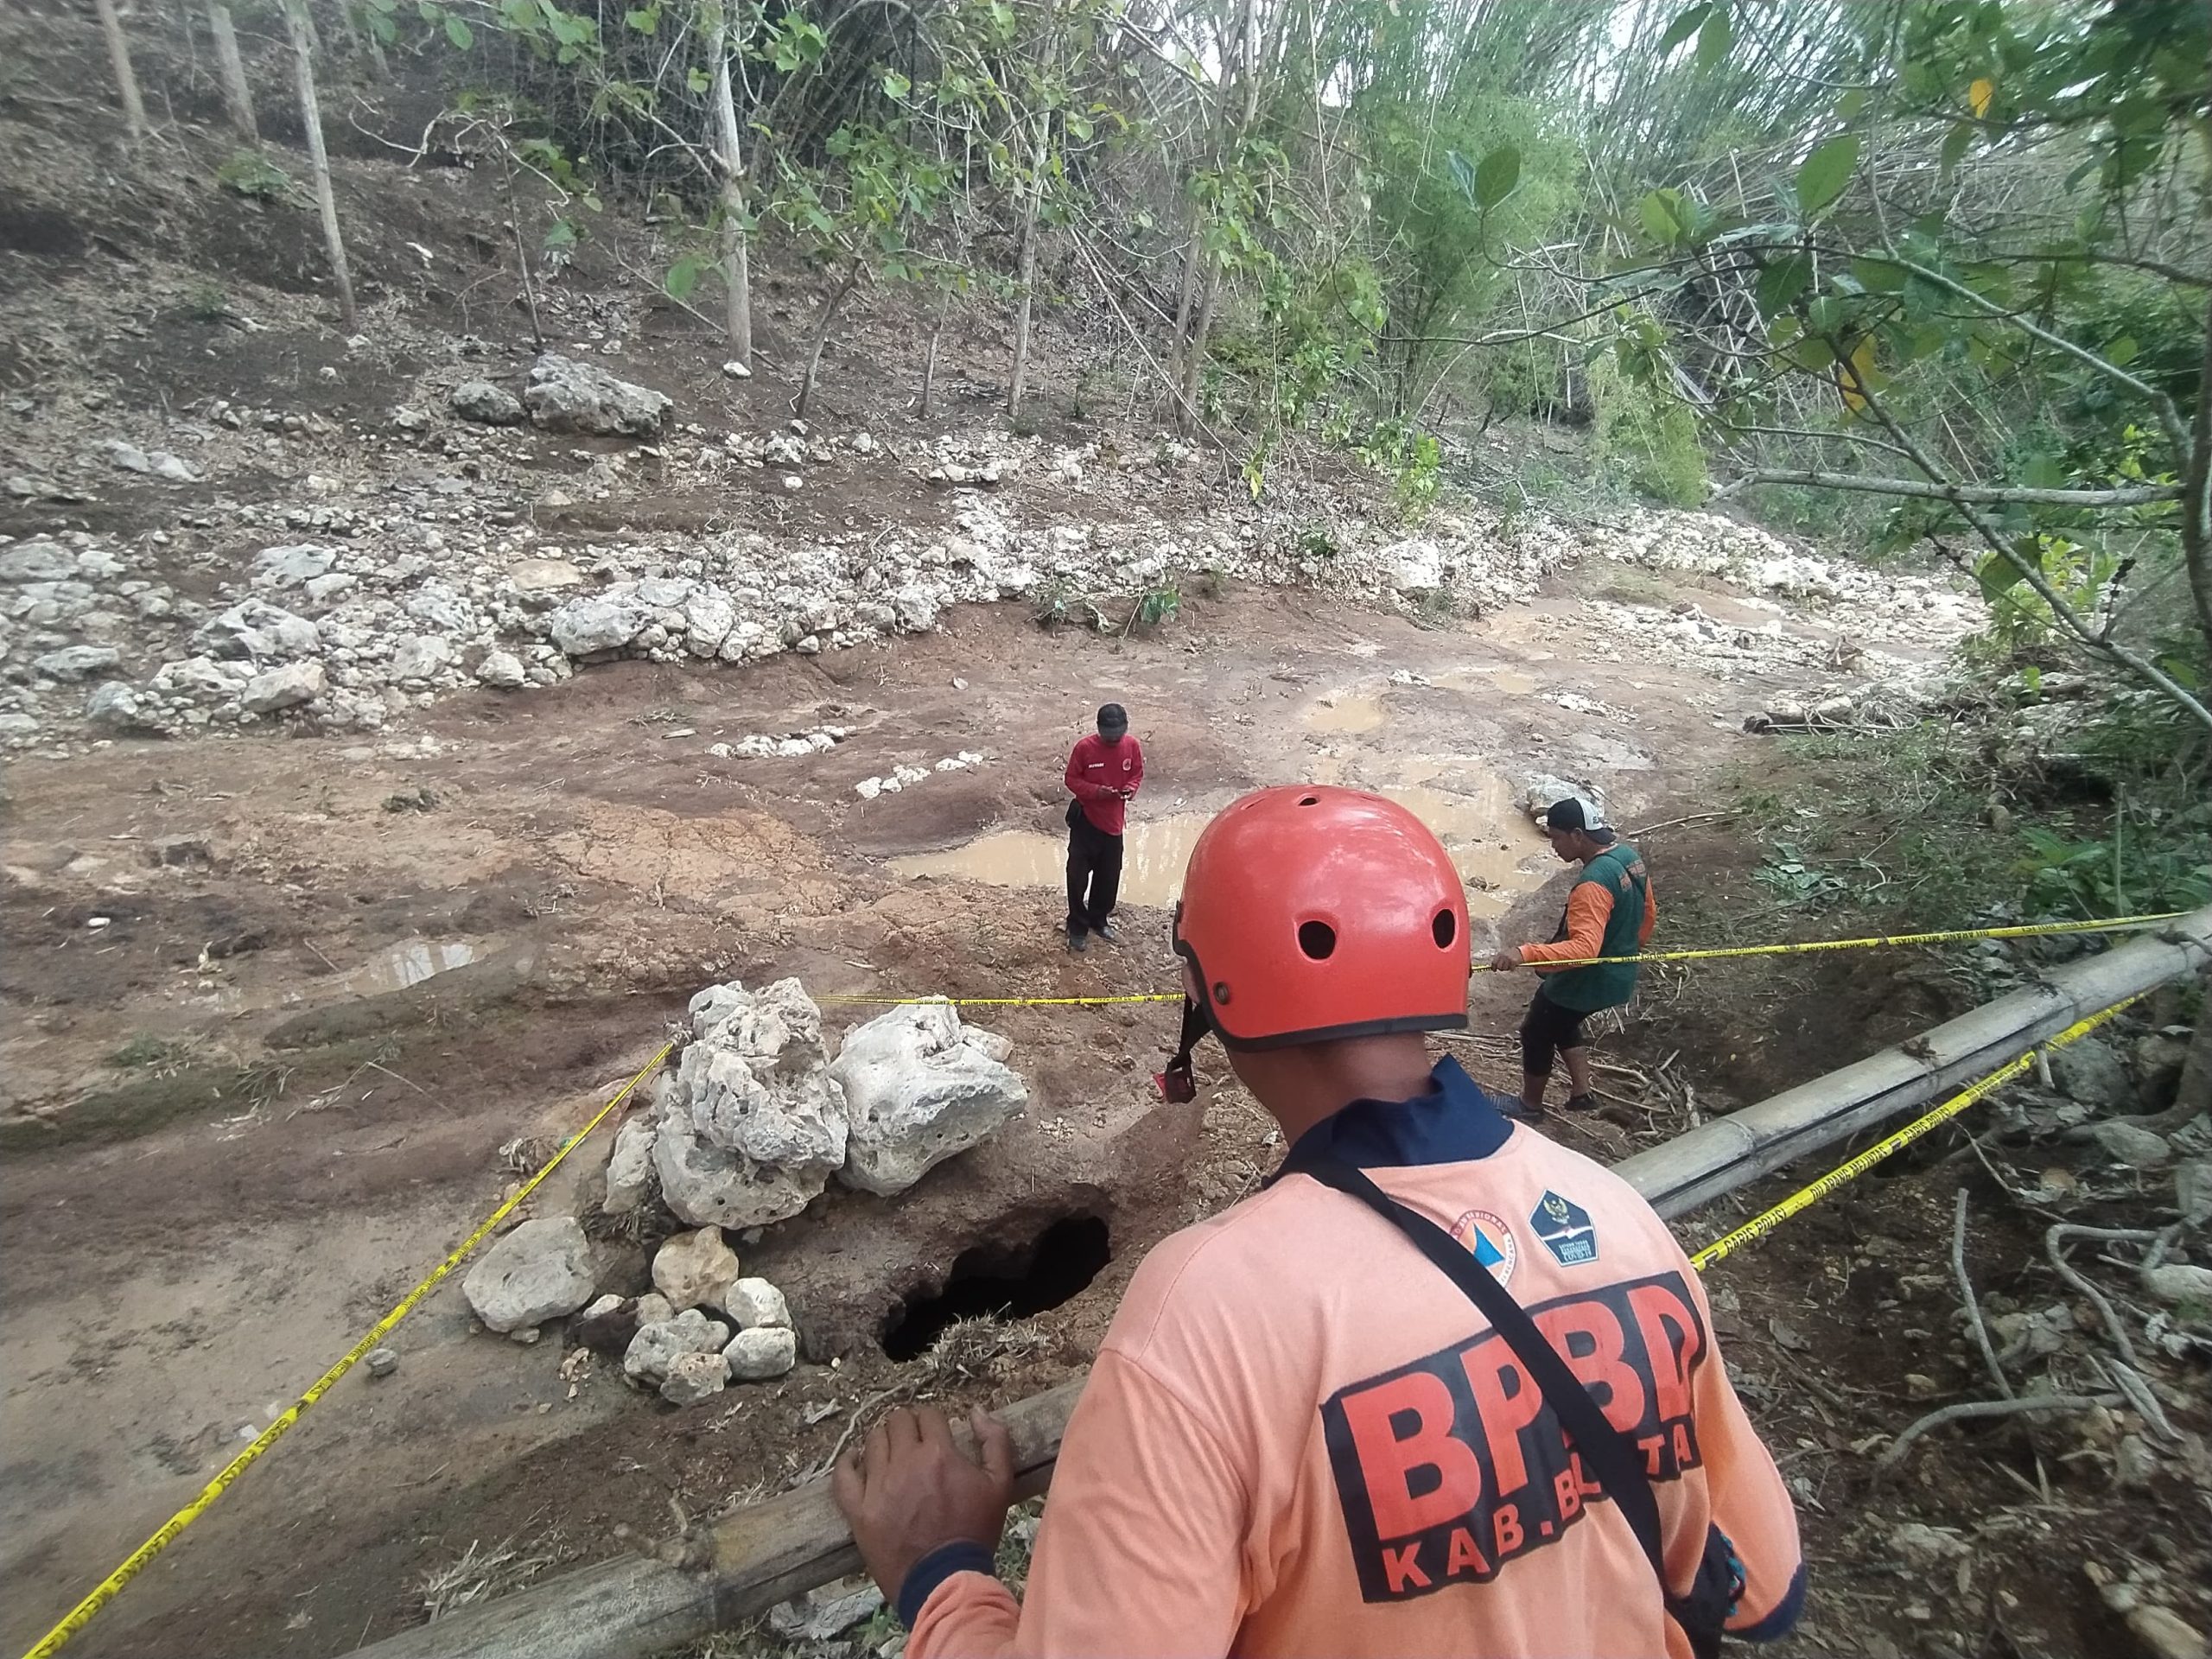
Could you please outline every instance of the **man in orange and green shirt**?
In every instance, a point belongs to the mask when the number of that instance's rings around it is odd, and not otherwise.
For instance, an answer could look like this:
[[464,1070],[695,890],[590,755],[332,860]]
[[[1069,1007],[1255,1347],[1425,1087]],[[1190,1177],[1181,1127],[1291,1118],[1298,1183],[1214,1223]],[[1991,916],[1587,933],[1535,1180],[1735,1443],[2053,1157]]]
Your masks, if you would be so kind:
[[[1649,943],[1656,920],[1656,906],[1645,866],[1637,850],[1605,823],[1602,810],[1586,798],[1571,796],[1549,806],[1543,823],[1555,854],[1565,861],[1583,865],[1553,941],[1502,950],[1490,965],[1498,972],[1531,966],[1543,977],[1520,1030],[1523,1062],[1522,1113],[1532,1117],[1540,1113],[1555,1054],[1565,1058],[1571,1083],[1567,1110],[1589,1110],[1597,1106],[1583,1022],[1592,1013],[1624,1005],[1634,993],[1638,970],[1633,958]],[[1585,963],[1573,968],[1546,968],[1560,961]]]

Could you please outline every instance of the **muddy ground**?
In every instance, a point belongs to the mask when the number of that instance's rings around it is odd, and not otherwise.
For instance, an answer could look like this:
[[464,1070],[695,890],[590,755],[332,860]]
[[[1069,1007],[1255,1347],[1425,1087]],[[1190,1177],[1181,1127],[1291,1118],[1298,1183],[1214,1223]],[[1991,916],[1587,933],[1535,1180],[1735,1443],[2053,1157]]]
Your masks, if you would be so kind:
[[[963,611],[940,635],[881,649],[722,671],[618,664],[528,699],[461,698],[373,746],[313,739],[134,745],[15,768],[5,903],[8,1086],[20,1103],[1,1188],[10,1459],[1,1518],[10,1580],[46,1592],[9,1599],[5,1637],[24,1640],[210,1475],[658,1045],[688,995],[713,979],[799,976],[815,994],[1128,994],[1166,984],[1165,883],[1146,874],[1120,949],[1068,956],[1051,886],[1007,886],[1057,826],[1064,748],[1103,698],[1128,702],[1148,758],[1138,834],[1161,840],[1251,785],[1299,775],[1399,790],[1447,835],[1494,926],[1516,938],[1548,925],[1559,882],[1509,780],[1602,741],[1616,764],[1600,770],[1631,826],[1709,813],[1771,741],[1719,730],[1695,673],[1638,661],[1572,665],[1572,683],[1634,720],[1572,715],[1547,699],[1582,604],[1572,575],[1530,607],[1438,630],[1266,589],[1194,599],[1174,626],[1130,640],[1040,629],[1016,607]],[[1033,1090],[1032,1106],[994,1140],[888,1202],[838,1191],[743,1254],[791,1294],[809,1361],[788,1379],[677,1414],[598,1365],[576,1375],[557,1340],[525,1348],[480,1333],[449,1287],[400,1328],[397,1376],[347,1380],[80,1639],[86,1653],[337,1653],[420,1618],[419,1580],[480,1543],[554,1567],[592,1559],[802,1474],[832,1449],[855,1406],[912,1374],[881,1351],[906,1302],[939,1289],[963,1249],[1011,1268],[1056,1219],[1103,1221],[1113,1260],[969,1389],[1002,1400],[1074,1373],[1091,1350],[1135,1261],[1166,1231],[1247,1191],[1272,1158],[1257,1109],[1227,1085],[1190,1109],[1159,1106],[1145,1080],[1172,1039],[1173,1008],[993,1010]],[[1923,1218],[1941,1237],[1948,1185],[1873,1182],[1727,1270],[1719,1299],[1732,1362],[1802,1486],[1819,1590],[1801,1651],[1930,1651],[1894,1586],[1828,1562],[1862,1502],[1853,1443],[1905,1420],[1892,1341],[1868,1329]],[[1757,1097],[1952,1012],[1957,985],[1872,963],[1788,979],[1656,980],[1611,1056],[1688,1079],[1707,1110]],[[1664,915],[1686,935],[1739,906],[1758,827],[1703,819],[1649,837]],[[1478,979],[1469,1064],[1504,1088],[1521,987]],[[803,760],[717,760],[710,742],[829,722],[860,728],[832,752]],[[969,748],[988,759],[894,796],[861,800],[857,780]],[[1635,1134],[1598,1122],[1562,1131],[1610,1160],[1687,1122],[1655,1106]],[[583,1202],[603,1137],[533,1202],[544,1213]],[[644,1249],[610,1243],[614,1282],[643,1285]],[[1936,1315],[1905,1345],[1949,1346]],[[833,1029],[868,1011],[831,1002]],[[1869,1632],[1873,1602],[1900,1637]]]

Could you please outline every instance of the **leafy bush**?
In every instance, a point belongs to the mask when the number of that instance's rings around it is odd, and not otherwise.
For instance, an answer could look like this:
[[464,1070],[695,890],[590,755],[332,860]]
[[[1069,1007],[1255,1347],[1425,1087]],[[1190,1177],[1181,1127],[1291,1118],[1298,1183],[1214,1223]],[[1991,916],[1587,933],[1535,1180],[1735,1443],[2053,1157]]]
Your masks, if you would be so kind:
[[1711,491],[1695,418],[1688,407],[1659,390],[1624,376],[1609,354],[1592,362],[1587,380],[1594,409],[1593,448],[1599,460],[1616,456],[1628,464],[1630,481],[1637,490],[1672,505],[1687,508],[1702,504]]
[[289,202],[294,197],[294,184],[289,175],[256,150],[238,150],[217,168],[216,179],[221,188],[246,199],[274,203]]

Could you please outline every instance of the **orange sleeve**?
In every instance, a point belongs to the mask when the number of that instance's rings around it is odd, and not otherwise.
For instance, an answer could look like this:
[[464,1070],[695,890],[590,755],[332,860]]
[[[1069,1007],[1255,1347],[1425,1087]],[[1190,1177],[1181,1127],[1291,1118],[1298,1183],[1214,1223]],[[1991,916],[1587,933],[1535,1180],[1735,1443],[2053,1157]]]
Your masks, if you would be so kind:
[[1229,1652],[1244,1611],[1243,1542],[1249,1505],[1242,1479],[1215,1435],[1194,1411],[1147,1369],[1110,1348],[1100,1353],[1065,1433],[1022,1601],[984,1573],[961,1573],[940,1584],[924,1605],[906,1649],[908,1659],[997,1659],[997,1656],[1112,1655],[1127,1656],[1218,1655]]
[[1647,874],[1644,884],[1643,897],[1643,913],[1639,932],[1639,950],[1648,946],[1654,934],[1656,916],[1656,892]]
[[1599,958],[1604,938],[1614,902],[1611,890],[1599,880],[1582,880],[1573,888],[1567,908],[1567,937],[1550,944],[1526,944],[1518,947],[1522,962],[1529,964]]

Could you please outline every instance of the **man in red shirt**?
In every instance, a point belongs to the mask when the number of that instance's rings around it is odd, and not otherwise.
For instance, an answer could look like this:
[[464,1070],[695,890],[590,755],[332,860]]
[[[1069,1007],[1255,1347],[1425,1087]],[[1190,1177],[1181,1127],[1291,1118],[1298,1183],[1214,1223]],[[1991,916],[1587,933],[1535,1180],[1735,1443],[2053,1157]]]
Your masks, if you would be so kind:
[[1065,782],[1073,798],[1065,816],[1071,832],[1066,869],[1069,908],[1065,925],[1071,950],[1083,952],[1090,932],[1109,944],[1116,942],[1109,921],[1116,903],[1122,862],[1126,808],[1143,781],[1143,759],[1140,745],[1128,733],[1128,715],[1121,704],[1109,702],[1097,710],[1096,735],[1084,736],[1074,747],[1065,772]]
[[834,1489],[864,1563],[911,1628],[907,1659],[1280,1656],[1286,1659],[1691,1659],[1727,1632],[1753,1641],[1787,1632],[1805,1586],[1790,1494],[1732,1388],[1700,1279],[1659,1216],[1619,1177],[1510,1119],[1452,1060],[1427,1054],[1422,1033],[1465,1027],[1470,956],[1465,895],[1449,855],[1408,810],[1373,795],[1319,785],[1260,791],[1219,814],[1192,849],[1174,930],[1187,995],[1220,1035],[1236,1075],[1279,1125],[1291,1152],[1262,1191],[1163,1241],[1137,1268],[1067,1427],[1022,1599],[992,1573],[1014,1475],[1007,1431],[978,1411],[972,1455],[932,1409],[896,1411],[838,1465]]

